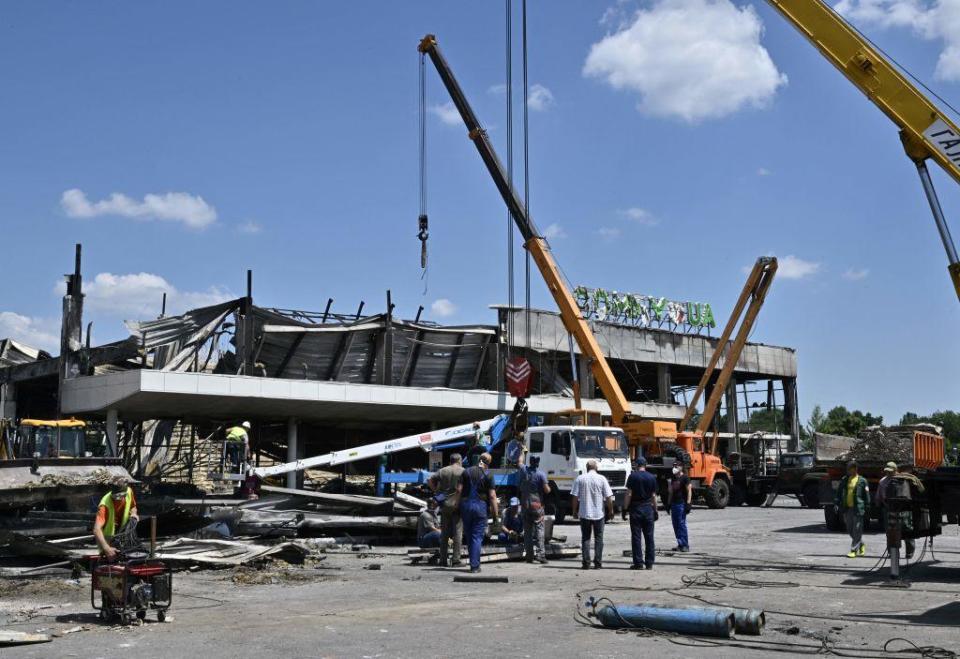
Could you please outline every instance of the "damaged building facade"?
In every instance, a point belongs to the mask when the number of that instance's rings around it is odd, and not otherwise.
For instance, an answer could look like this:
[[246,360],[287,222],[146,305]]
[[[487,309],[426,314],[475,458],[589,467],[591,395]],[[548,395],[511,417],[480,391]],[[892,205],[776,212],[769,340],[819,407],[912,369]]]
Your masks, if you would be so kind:
[[[7,341],[0,344],[0,410],[5,419],[76,417],[102,429],[106,446],[136,477],[202,483],[220,462],[224,428],[244,420],[252,421],[251,444],[256,464],[290,460],[510,412],[514,402],[506,391],[504,374],[507,356],[525,355],[535,368],[529,410],[533,418],[572,408],[572,382],[579,382],[584,408],[607,415],[610,411],[591,377],[589,362],[570,341],[556,312],[497,306],[490,310],[490,325],[442,326],[416,317],[401,319],[388,292],[381,311],[371,313],[363,303],[352,313],[333,312],[333,300],[316,313],[256,305],[249,275],[246,296],[172,317],[129,323],[130,338],[102,346],[89,346],[89,329],[82,333],[82,286],[78,262],[65,298],[61,358]],[[637,416],[676,421],[683,417],[687,394],[696,387],[717,340],[687,328],[638,326],[609,320],[593,322],[595,334]],[[797,445],[796,351],[788,348],[749,343],[740,357],[717,429],[736,438],[753,433],[750,415],[760,409],[772,412],[779,426],[762,428],[788,449]],[[393,456],[395,468],[423,467],[423,456]],[[358,462],[349,469],[371,474],[376,466]],[[288,487],[304,477],[289,474]]]

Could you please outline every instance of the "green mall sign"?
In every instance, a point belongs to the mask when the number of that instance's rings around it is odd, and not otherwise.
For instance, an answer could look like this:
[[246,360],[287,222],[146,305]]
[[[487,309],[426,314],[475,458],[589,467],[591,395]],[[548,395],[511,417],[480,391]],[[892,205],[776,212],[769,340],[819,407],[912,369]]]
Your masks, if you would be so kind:
[[674,327],[685,327],[697,330],[717,327],[711,306],[707,303],[673,301],[663,297],[657,297],[579,286],[574,289],[574,296],[584,318],[620,324],[626,324],[644,327],[670,325]]

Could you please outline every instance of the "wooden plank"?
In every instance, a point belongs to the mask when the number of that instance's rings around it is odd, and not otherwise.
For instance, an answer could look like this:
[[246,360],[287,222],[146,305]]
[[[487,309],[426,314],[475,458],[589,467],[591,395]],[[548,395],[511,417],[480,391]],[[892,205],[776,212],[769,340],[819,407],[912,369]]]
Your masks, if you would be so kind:
[[0,630],[0,647],[7,647],[30,644],[43,643],[51,641],[51,637],[46,634],[38,634],[5,630]]

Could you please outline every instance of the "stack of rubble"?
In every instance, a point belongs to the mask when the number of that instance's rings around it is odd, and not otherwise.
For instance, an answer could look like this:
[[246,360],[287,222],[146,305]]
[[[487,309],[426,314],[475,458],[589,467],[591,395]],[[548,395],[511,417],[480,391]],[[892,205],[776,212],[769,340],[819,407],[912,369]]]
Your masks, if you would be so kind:
[[918,431],[939,433],[939,429],[934,426],[924,425],[898,426],[892,427],[872,426],[861,432],[846,456],[846,460],[854,460],[864,463],[884,463],[892,460],[901,466],[914,465],[914,433]]

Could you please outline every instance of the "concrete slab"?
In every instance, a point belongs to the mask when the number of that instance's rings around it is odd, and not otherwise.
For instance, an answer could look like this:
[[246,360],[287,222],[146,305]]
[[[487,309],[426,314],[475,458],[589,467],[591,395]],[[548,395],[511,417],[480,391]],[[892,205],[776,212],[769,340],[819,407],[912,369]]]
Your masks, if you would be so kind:
[[[136,371],[82,377],[67,381],[64,386],[64,412],[68,414],[103,417],[111,406],[117,409],[121,420],[138,420],[160,418],[203,419],[245,418],[271,420],[293,417],[309,421],[352,422],[371,418],[383,422],[430,421],[456,423],[510,411],[515,401],[506,394],[480,390],[433,389],[346,383],[305,381],[198,373],[164,373],[153,371]],[[684,413],[682,406],[653,403],[633,403],[633,412],[647,418],[680,419]],[[572,400],[559,396],[535,396],[528,401],[532,413],[553,413],[572,407]],[[584,400],[584,406],[589,410],[609,414],[609,408],[604,400]]]

